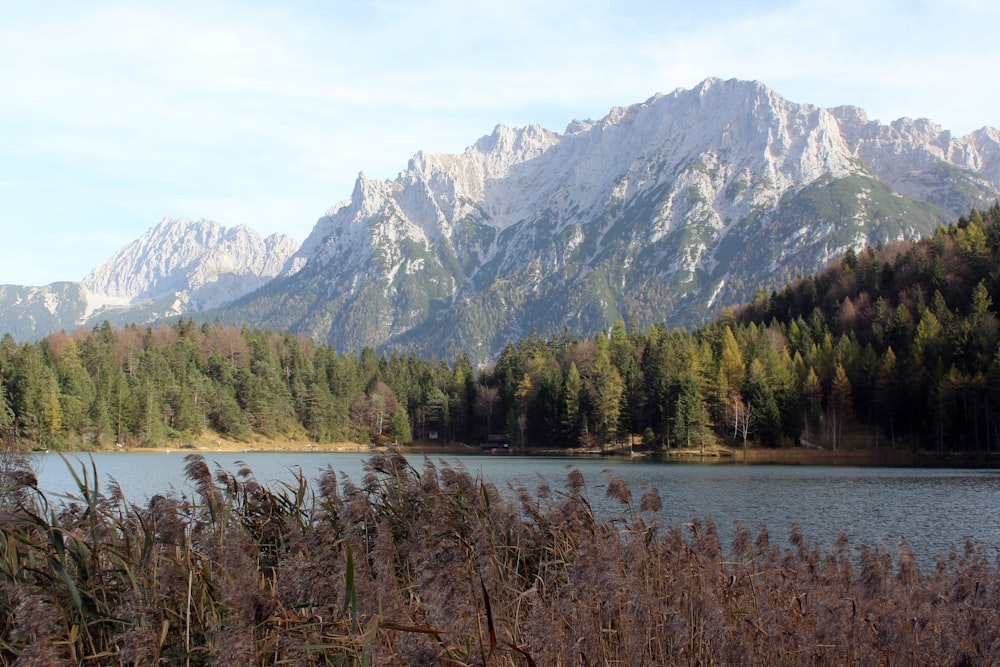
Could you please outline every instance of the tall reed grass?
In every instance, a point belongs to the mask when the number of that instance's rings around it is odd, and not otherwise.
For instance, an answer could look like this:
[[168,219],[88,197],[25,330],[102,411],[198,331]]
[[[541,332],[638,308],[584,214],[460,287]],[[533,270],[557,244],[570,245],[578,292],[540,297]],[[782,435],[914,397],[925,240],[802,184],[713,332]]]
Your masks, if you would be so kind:
[[774,545],[766,530],[738,526],[732,545],[723,546],[711,521],[697,519],[682,527],[661,524],[659,492],[647,488],[637,502],[625,482],[611,476],[605,493],[620,502],[620,514],[604,521],[595,517],[581,473],[571,468],[562,488],[500,490],[462,469],[426,461],[418,471],[397,454],[372,456],[360,487],[329,469],[312,485],[300,475],[292,482],[265,487],[247,469],[212,471],[198,455],[185,460],[194,496],[157,495],[140,506],[129,502],[115,485],[100,493],[94,466],[77,471],[77,493],[57,503],[35,490],[29,476],[7,489],[0,504],[0,665],[629,665],[983,665],[1000,663],[1000,566],[973,545],[941,557],[933,571],[921,572],[904,543],[894,564],[884,549],[855,548],[842,537],[833,551],[819,552],[795,529],[784,547]]

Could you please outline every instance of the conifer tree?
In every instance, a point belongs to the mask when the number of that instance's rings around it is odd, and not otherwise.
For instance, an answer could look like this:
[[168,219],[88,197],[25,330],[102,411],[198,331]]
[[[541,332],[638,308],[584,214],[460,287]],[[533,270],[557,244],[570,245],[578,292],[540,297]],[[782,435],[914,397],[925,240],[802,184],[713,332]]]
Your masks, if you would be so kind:
[[834,377],[832,383],[828,410],[832,444],[833,449],[837,449],[843,444],[844,425],[851,413],[851,398],[852,388],[843,364],[838,364],[835,369]]
[[563,407],[562,416],[562,425],[564,437],[570,446],[575,446],[579,443],[581,417],[580,404],[580,397],[582,389],[582,381],[575,363],[571,362],[565,376],[562,394]]

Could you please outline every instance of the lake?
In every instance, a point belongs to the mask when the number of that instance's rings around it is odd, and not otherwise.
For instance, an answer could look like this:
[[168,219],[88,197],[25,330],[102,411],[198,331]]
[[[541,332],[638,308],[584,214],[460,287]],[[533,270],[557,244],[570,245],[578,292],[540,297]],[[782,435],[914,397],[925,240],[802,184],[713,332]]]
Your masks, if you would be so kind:
[[[686,523],[696,517],[714,520],[725,548],[729,547],[734,527],[742,521],[756,537],[759,526],[767,526],[772,544],[783,547],[794,523],[799,525],[807,542],[824,550],[834,544],[840,531],[845,532],[853,547],[884,545],[894,557],[900,538],[905,537],[922,569],[932,567],[938,555],[946,556],[953,544],[960,553],[967,538],[983,545],[991,560],[1000,555],[1000,470],[986,469],[889,468],[885,467],[668,463],[631,459],[450,455],[428,455],[433,462],[465,467],[470,473],[494,483],[501,492],[521,484],[534,492],[543,480],[555,491],[562,489],[571,466],[583,472],[591,502],[599,516],[610,517],[621,511],[619,503],[603,498],[609,470],[621,476],[630,485],[636,506],[642,493],[655,485],[662,497],[662,522],[671,526]],[[106,492],[109,478],[116,480],[130,502],[142,504],[152,495],[172,490],[189,496],[193,491],[184,478],[184,452],[164,453],[113,453],[77,454],[67,457],[77,471],[95,464],[101,489]],[[217,465],[234,474],[244,461],[261,483],[292,479],[295,469],[314,480],[328,466],[360,483],[367,454],[250,452],[242,453],[203,453],[213,472]],[[40,489],[54,495],[76,490],[68,464],[58,454],[32,455]],[[407,456],[417,470],[423,469],[424,454]]]

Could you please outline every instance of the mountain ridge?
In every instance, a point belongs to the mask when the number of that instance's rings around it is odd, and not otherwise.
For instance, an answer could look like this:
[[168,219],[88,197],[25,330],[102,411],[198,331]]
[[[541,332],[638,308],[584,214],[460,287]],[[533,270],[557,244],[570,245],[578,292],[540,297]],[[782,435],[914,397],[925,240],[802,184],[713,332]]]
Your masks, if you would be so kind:
[[394,180],[376,181],[360,174],[351,198],[323,216],[281,277],[281,291],[298,294],[294,309],[268,309],[269,288],[222,312],[233,321],[248,313],[265,314],[266,326],[297,331],[344,349],[400,346],[442,356],[472,350],[477,359],[490,358],[505,341],[522,337],[531,327],[550,334],[565,327],[578,334],[607,327],[617,319],[635,318],[640,326],[659,319],[681,326],[693,325],[725,304],[747,300],[760,285],[776,286],[851,247],[919,236],[977,206],[986,207],[1000,195],[1000,144],[996,130],[985,129],[957,139],[930,121],[903,118],[883,126],[856,107],[822,108],[790,102],[760,82],[709,79],[690,90],[679,89],[628,107],[614,107],[603,119],[571,122],[562,136],[533,126],[517,129],[500,126],[458,155],[417,154]]
[[[296,252],[256,273],[258,283],[248,290],[197,290],[221,282],[181,271],[188,289],[158,295],[167,301],[176,293],[194,301],[176,309],[223,321],[297,333],[333,344],[338,350],[399,348],[446,357],[465,352],[481,363],[527,332],[589,334],[622,319],[639,326],[661,321],[673,326],[694,326],[728,305],[749,300],[759,287],[775,288],[800,274],[814,271],[846,249],[920,236],[974,208],[986,208],[1000,197],[1000,132],[988,127],[957,138],[930,120],[901,118],[884,125],[853,105],[825,108],[792,102],[761,82],[708,78],[690,90],[679,88],[632,105],[612,108],[602,119],[571,121],[561,135],[536,125],[515,128],[499,125],[458,154],[417,152],[394,180],[377,180],[360,173],[350,198],[331,206]],[[177,286],[165,279],[165,256],[183,265],[175,243],[158,261],[137,251],[116,253],[115,273],[96,269],[87,279],[110,299],[149,297],[141,285]]]
[[155,322],[166,318],[195,313],[227,303],[259,288],[275,276],[299,246],[285,234],[273,234],[265,238],[245,225],[228,228],[213,221],[165,218],[118,251],[79,282],[64,281],[36,287],[0,286],[0,324],[16,338],[28,339],[59,330],[69,330],[107,320],[115,324]]
[[288,235],[274,234],[264,238],[244,224],[229,228],[212,221],[164,218],[136,240],[127,245],[98,267],[92,270],[82,281],[90,292],[124,304],[132,304],[139,300],[155,300],[176,292],[186,292],[197,310],[214,307],[255,289],[279,272],[287,260],[298,247]]

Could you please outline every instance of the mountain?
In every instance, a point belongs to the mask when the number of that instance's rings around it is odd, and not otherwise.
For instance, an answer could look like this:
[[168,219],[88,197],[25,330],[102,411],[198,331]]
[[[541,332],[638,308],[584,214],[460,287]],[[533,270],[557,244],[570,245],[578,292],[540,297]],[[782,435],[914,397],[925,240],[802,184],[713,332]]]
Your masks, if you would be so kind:
[[491,358],[507,341],[519,339],[533,329],[544,335],[564,331],[586,336],[622,318],[639,327],[658,321],[675,327],[698,324],[728,305],[749,300],[760,287],[773,288],[818,269],[848,248],[919,237],[974,207],[986,208],[1000,197],[1000,133],[988,127],[961,138],[926,120],[899,119],[885,126],[854,107],[823,108],[790,102],[760,82],[708,79],[690,91],[681,89],[611,113],[597,121],[573,121],[562,135],[535,126],[516,129],[500,126],[459,155],[417,153],[395,180],[377,181],[360,174],[350,199],[331,208],[274,281],[215,312],[224,320],[301,333],[346,349],[399,347],[449,357],[463,350],[479,362]]
[[275,234],[265,238],[244,225],[228,228],[211,221],[166,218],[88,274],[82,282],[62,282],[40,287],[0,286],[0,324],[3,330],[22,340],[36,338],[54,330],[66,330],[107,320],[114,324],[146,323],[190,313],[196,313],[230,302],[259,288],[275,276],[299,247],[290,236]]
[[88,297],[86,288],[80,282],[58,282],[43,286],[0,285],[0,332],[11,335],[17,340],[33,340],[53,331],[72,328],[87,310]]
[[175,294],[183,294],[192,310],[199,311],[218,306],[257,289],[279,273],[285,262],[298,248],[291,236],[274,234],[264,239],[255,231],[243,225],[227,228],[211,221],[166,218],[84,277],[83,283],[90,293],[103,296],[113,303],[133,305],[139,302],[153,301]]
[[39,287],[0,286],[0,329],[23,339],[101,321],[145,323],[184,314],[305,335],[345,350],[400,348],[447,358],[464,351],[476,362],[491,360],[506,343],[537,331],[542,337],[567,331],[583,338],[621,319],[641,328],[655,322],[687,327],[709,320],[726,306],[750,300],[759,288],[776,289],[798,276],[815,272],[847,249],[921,236],[975,208],[986,209],[1000,198],[1000,132],[987,127],[959,138],[930,121],[904,118],[883,125],[855,107],[821,108],[789,101],[760,82],[709,79],[690,90],[681,89],[612,111],[600,120],[573,121],[562,134],[537,127],[499,127],[458,154],[417,153],[393,181],[359,175],[350,199],[329,208],[299,249],[288,236],[261,237],[243,226],[228,229],[213,222],[165,219],[78,282]]

